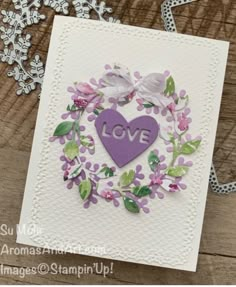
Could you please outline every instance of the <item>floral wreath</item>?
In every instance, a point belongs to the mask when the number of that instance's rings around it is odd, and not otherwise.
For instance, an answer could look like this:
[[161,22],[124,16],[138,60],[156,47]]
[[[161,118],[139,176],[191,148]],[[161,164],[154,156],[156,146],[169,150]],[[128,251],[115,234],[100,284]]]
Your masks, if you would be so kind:
[[[59,157],[62,162],[63,177],[68,189],[72,189],[74,185],[77,186],[81,198],[84,202],[83,207],[87,208],[94,204],[98,203],[98,199],[103,199],[108,202],[112,202],[117,208],[122,200],[126,209],[133,213],[139,213],[142,209],[145,213],[149,213],[148,200],[156,198],[163,199],[165,192],[175,192],[184,190],[188,187],[181,181],[193,164],[192,161],[187,160],[183,157],[193,154],[201,144],[201,136],[193,138],[189,133],[190,124],[192,121],[190,117],[189,98],[185,90],[176,91],[175,81],[168,71],[162,73],[152,73],[142,78],[139,72],[135,72],[133,78],[127,68],[120,65],[106,65],[104,74],[99,81],[92,78],[89,83],[79,82],[68,88],[68,92],[72,94],[71,98],[72,103],[67,106],[66,111],[61,117],[63,121],[56,128],[53,135],[49,140],[52,142],[58,140],[63,147],[63,154]],[[86,115],[88,121],[93,122],[104,109],[103,104],[106,98],[111,105],[111,109],[117,110],[117,108],[128,104],[132,101],[136,101],[138,111],[144,111],[148,114],[160,114],[166,119],[167,127],[161,129],[159,137],[163,139],[168,153],[173,154],[170,162],[166,163],[166,156],[162,155],[156,148],[150,152],[147,159],[150,170],[149,185],[142,185],[142,181],[145,177],[141,165],[137,165],[135,169],[128,170],[122,173],[116,187],[111,179],[116,175],[116,167],[105,164],[92,163],[86,159],[86,153],[95,154],[95,142],[92,136],[84,134],[87,127],[80,125],[81,118]],[[73,119],[68,122],[68,118]]]

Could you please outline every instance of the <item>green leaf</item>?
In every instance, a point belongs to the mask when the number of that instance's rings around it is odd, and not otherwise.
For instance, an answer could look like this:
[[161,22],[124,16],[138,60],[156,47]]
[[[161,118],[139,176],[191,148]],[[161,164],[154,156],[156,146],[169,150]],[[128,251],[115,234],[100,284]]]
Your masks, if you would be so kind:
[[73,104],[71,107],[71,111],[77,111],[79,109]]
[[63,122],[59,124],[54,132],[53,136],[63,136],[67,134],[71,131],[73,126],[73,122],[68,121],[64,121],[66,122]]
[[198,148],[201,142],[201,140],[191,140],[193,141],[189,141],[183,144],[180,150],[180,153],[185,155],[189,155],[195,152]]
[[106,177],[110,177],[114,176],[114,172],[111,168],[107,167],[103,167],[100,171],[99,173],[104,173]]
[[175,84],[174,80],[172,76],[170,76],[167,80],[166,84],[166,88],[164,92],[166,94],[164,95],[170,96],[174,94],[175,92]]
[[148,195],[152,192],[150,188],[147,186],[136,186],[135,188],[134,186],[132,193],[138,197],[143,197]]
[[81,135],[80,137],[80,141],[82,145],[86,147],[90,147],[94,146],[94,142],[93,142],[92,138],[90,138],[87,136],[85,136]]
[[67,179],[71,179],[75,178],[80,175],[82,166],[81,164],[80,166],[78,166],[72,169],[69,174],[67,178]]
[[67,111],[78,111],[79,110],[78,106],[77,108],[75,104],[72,105],[70,106],[69,104],[67,107]]
[[65,155],[71,160],[73,160],[79,153],[79,148],[76,142],[76,141],[73,140],[69,142],[65,145],[64,151]]
[[151,108],[155,106],[153,103],[147,102],[148,103],[144,103],[143,106],[146,108]]
[[120,185],[123,187],[125,187],[131,184],[133,181],[135,177],[135,171],[133,170],[128,171],[130,172],[125,172],[121,175],[120,180]]
[[93,111],[95,115],[99,115],[99,111],[96,109]]
[[178,166],[174,167],[171,167],[167,169],[167,173],[169,176],[178,177],[184,176],[187,172],[189,168],[185,166]]
[[132,199],[128,197],[124,197],[123,199],[125,207],[127,210],[133,213],[139,213],[140,210],[139,207],[136,202]]
[[88,198],[91,193],[92,189],[92,185],[90,180],[86,180],[82,181],[79,185],[79,189],[80,195],[83,201],[84,200],[88,199]]
[[160,160],[158,156],[156,155],[154,151],[151,151],[148,157],[148,160],[149,166],[153,172],[154,171],[156,170],[156,168],[160,162]]

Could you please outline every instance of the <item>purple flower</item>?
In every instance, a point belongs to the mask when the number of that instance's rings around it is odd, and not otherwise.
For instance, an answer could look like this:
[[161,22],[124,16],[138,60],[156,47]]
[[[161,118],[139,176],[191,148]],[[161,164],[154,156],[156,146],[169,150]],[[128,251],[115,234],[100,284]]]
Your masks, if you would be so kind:
[[163,108],[161,112],[162,116],[166,117],[167,122],[171,122],[175,120],[174,110],[175,108],[174,109],[174,104],[172,101],[167,107]]
[[140,111],[145,110],[146,112],[146,114],[151,114],[153,112],[154,114],[158,114],[160,112],[160,108],[159,107],[152,104],[144,101],[144,100],[140,98],[136,100],[138,104],[137,110]]
[[61,161],[64,162],[62,166],[62,170],[64,171],[68,170],[73,166],[75,165],[75,161],[73,160],[69,160],[66,156],[62,155],[60,158]]
[[162,199],[164,198],[164,194],[161,192],[160,192],[159,188],[162,186],[166,175],[163,172],[166,168],[167,167],[165,163],[162,164],[161,161],[162,163],[165,159],[165,157],[163,155],[159,156],[159,152],[158,150],[154,150],[155,154],[159,157],[160,162],[156,169],[154,173],[149,176],[149,177],[151,181],[149,185],[152,191],[151,195],[150,193],[150,198],[155,198],[156,196],[160,199]]
[[164,176],[166,175],[162,174],[158,173],[160,174],[151,174],[150,177],[151,181],[150,185],[162,185],[163,183],[163,179],[166,177]]
[[184,90],[180,90],[179,95],[180,98],[184,98],[186,95],[186,91]]
[[149,213],[150,211],[150,209],[146,206],[148,203],[148,199],[146,198],[139,198],[137,197],[133,194],[129,192],[127,192],[126,195],[130,198],[134,200],[140,209],[142,209],[144,213]]
[[83,207],[87,209],[88,208],[89,208],[91,204],[97,204],[98,201],[97,198],[99,195],[97,192],[96,187],[96,183],[93,181],[91,181],[92,185],[92,190],[90,195],[86,201],[84,203]]
[[164,189],[170,192],[176,192],[182,190],[184,190],[188,187],[183,183],[181,182],[182,178],[183,177],[179,177],[174,179],[169,179],[167,178],[166,180],[167,184],[163,187]]
[[81,95],[82,93],[76,88],[76,84],[75,83],[74,87],[68,87],[67,91],[71,93],[72,93],[71,99],[73,100],[78,99]]
[[71,132],[66,135],[64,136],[53,136],[49,138],[50,143],[51,142],[55,142],[57,139],[61,145],[64,145],[66,141],[67,140],[71,140],[72,138],[72,134]]
[[173,178],[166,175],[165,176],[162,183],[159,187],[165,190],[166,191],[171,192],[175,192],[186,189],[187,186],[183,183],[181,182],[182,178],[180,177]]
[[190,167],[194,164],[193,163],[192,161],[186,161],[185,163],[185,159],[183,157],[179,157],[178,162],[178,166],[185,166]]
[[95,95],[94,97],[90,99],[88,104],[86,108],[86,110],[89,114],[90,113],[94,112],[94,110],[99,109],[103,109],[102,104],[104,102],[104,98],[103,97],[99,95]]
[[86,209],[90,207],[91,203],[93,204],[97,204],[98,201],[96,197],[95,198],[95,193],[92,193],[89,198],[85,201],[83,207]]
[[96,115],[94,114],[90,114],[87,118],[89,122],[91,122],[95,120],[96,119]]
[[157,170],[152,174],[149,177],[151,181],[149,185],[152,191],[151,195],[150,193],[150,198],[155,198],[156,196],[161,199],[164,198],[163,192],[162,194],[159,190],[159,189],[163,184],[165,178],[165,174],[161,172],[161,171],[160,167],[159,170],[157,167]]
[[85,168],[91,172],[95,173],[99,170],[100,166],[101,165],[94,163],[96,164],[91,165],[93,164],[90,162],[85,162]]
[[114,110],[117,110],[119,101],[119,98],[116,98],[110,97],[108,101],[110,101],[108,102],[112,104],[112,106],[110,108]]
[[78,174],[80,175],[72,179],[70,179],[67,185],[67,189],[72,189],[74,185],[78,186],[79,185],[81,181],[86,179],[86,174],[84,170],[82,170],[80,174]]
[[148,202],[147,198],[143,198],[142,200],[138,202],[139,207],[145,212],[143,213],[149,213],[150,211],[151,210],[147,207],[145,206],[149,203]]
[[193,141],[199,140],[200,142],[202,139],[202,137],[200,136],[198,136],[194,138],[189,134],[186,134],[184,139],[183,137],[181,140],[181,144],[185,144],[184,143],[194,140]]
[[136,167],[134,181],[133,179],[133,184],[136,186],[140,185],[140,180],[144,179],[144,175],[145,174],[141,173],[142,167],[141,165],[137,165]]
[[92,78],[91,77],[90,82],[92,85],[97,87],[97,89],[99,89],[103,87],[104,87],[103,82],[102,78],[101,80],[100,78],[98,81],[94,78]]
[[71,119],[75,120],[79,118],[80,112],[78,111],[69,111],[67,112],[63,114],[62,114],[61,118],[65,120],[66,119],[69,117],[71,117]]
[[151,186],[151,188],[152,192],[149,197],[152,199],[154,199],[156,197],[160,198],[158,199],[162,199],[164,198],[164,194],[159,190],[160,186],[158,185],[155,185]]
[[85,135],[80,135],[80,137],[78,137],[77,143],[79,147],[80,145],[80,153],[85,153],[87,150],[90,154],[94,154],[95,150],[95,143],[93,137],[91,135],[83,136]]
[[[165,170],[168,166],[164,163],[160,163],[165,160],[165,157],[161,155],[160,157],[159,155],[159,151],[155,150],[156,155],[158,155],[160,162],[156,169],[154,173],[149,176],[150,180],[151,180],[149,185],[152,190],[152,192],[150,195],[151,198],[155,198],[155,196],[159,197],[161,200],[164,196],[162,192],[159,191],[162,189],[169,192],[174,192],[179,191],[186,188],[185,184],[181,183],[182,178],[173,178],[166,175]],[[178,160],[179,165],[189,166],[193,165],[191,161],[186,162],[185,163],[184,158],[180,157]]]

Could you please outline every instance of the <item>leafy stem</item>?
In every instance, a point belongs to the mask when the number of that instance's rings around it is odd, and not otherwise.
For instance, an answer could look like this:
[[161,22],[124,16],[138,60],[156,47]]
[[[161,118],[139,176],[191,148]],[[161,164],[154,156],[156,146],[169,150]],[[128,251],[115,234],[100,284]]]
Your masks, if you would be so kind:
[[175,162],[179,155],[180,155],[178,151],[174,151],[173,153],[173,157],[171,162],[169,166],[169,167],[173,167],[175,163]]
[[127,190],[125,191],[121,188],[117,186],[118,187],[113,188],[113,190],[119,192],[122,197],[125,197],[127,195],[125,193],[130,190]]
[[178,151],[179,149],[179,147],[180,139],[177,144],[176,141],[174,138],[171,138],[171,142],[173,145],[173,155],[172,160],[169,165],[169,167],[173,167],[175,163],[175,162],[179,155],[179,151]]
[[77,118],[74,122],[72,132],[72,139],[75,140],[76,133],[77,133],[79,138],[80,138],[80,120],[83,114],[83,110],[81,113],[80,112]]
[[135,185],[131,186],[133,185],[129,185],[128,187],[121,187],[117,186],[113,188],[111,188],[115,191],[119,192],[122,197],[127,196],[126,193],[128,192],[133,193],[132,191],[135,187]]
[[173,136],[171,139],[172,140],[170,140],[173,145],[173,154],[172,161],[170,163],[169,167],[173,167],[179,155],[181,155],[181,146],[182,148],[181,140],[183,135],[185,135],[188,130],[188,129],[183,132],[184,133],[178,134],[177,143],[176,140]]
[[72,133],[72,140],[75,141],[76,131],[76,121],[75,121],[73,126]]

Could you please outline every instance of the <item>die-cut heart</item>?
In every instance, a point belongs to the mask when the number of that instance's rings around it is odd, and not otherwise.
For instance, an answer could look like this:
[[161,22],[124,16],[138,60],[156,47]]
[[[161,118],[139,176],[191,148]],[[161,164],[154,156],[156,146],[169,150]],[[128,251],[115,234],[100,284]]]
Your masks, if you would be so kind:
[[118,167],[123,167],[134,159],[141,154],[154,143],[158,135],[159,130],[159,126],[155,119],[149,116],[141,116],[136,118],[129,122],[118,112],[111,109],[107,109],[100,113],[95,122],[95,126],[99,137],[102,143],[109,154]]

